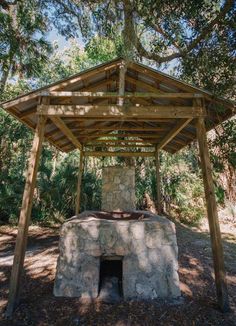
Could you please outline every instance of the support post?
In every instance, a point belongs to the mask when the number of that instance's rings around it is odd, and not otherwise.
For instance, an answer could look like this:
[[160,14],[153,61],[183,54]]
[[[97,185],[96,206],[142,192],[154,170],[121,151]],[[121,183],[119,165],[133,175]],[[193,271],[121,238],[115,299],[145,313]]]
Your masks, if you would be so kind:
[[218,218],[216,198],[215,198],[213,178],[212,177],[212,171],[208,147],[207,143],[206,130],[205,125],[204,118],[198,118],[196,126],[197,128],[197,136],[198,140],[202,171],[207,209],[208,220],[210,232],[212,251],[214,265],[215,279],[216,288],[218,303],[220,307],[221,311],[225,312],[229,311],[229,304],[227,287],[225,273],[223,251],[221,236]]
[[126,65],[125,61],[122,61],[121,66],[120,64],[119,81],[119,87],[118,94],[122,97],[118,97],[117,104],[119,106],[123,106],[124,102],[124,97],[123,97],[125,93],[125,76],[127,68]]
[[158,214],[162,214],[163,211],[161,197],[161,184],[160,167],[160,152],[157,150],[156,149],[155,156],[156,174],[156,186],[157,204]]
[[37,174],[43,139],[46,119],[46,117],[39,116],[37,125],[33,141],[31,152],[28,163],[28,167],[21,209],[18,226],[18,230],[14,254],[14,258],[12,270],[11,274],[9,294],[8,303],[6,313],[6,317],[11,317],[16,306],[18,304],[20,291],[20,285],[24,262],[27,241],[28,229],[30,220],[33,201],[33,197]]
[[76,215],[78,215],[80,211],[80,207],[81,193],[81,187],[83,171],[84,166],[83,162],[84,158],[84,154],[82,150],[80,152],[79,170],[78,176],[77,189],[76,205]]

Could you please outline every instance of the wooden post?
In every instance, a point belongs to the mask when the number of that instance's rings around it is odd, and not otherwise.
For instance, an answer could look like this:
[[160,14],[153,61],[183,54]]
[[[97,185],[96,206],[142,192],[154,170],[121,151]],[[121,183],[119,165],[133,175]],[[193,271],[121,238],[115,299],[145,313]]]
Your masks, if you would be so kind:
[[125,76],[127,68],[126,65],[125,61],[122,61],[121,66],[120,64],[119,79],[119,87],[118,94],[122,97],[118,97],[117,103],[118,104],[116,105],[123,106],[124,102],[124,98],[123,97],[125,93]]
[[80,207],[81,193],[81,186],[83,171],[84,164],[83,163],[84,158],[84,154],[82,150],[80,152],[79,170],[78,176],[77,189],[76,206],[76,215],[78,215],[80,211]]
[[23,270],[26,247],[28,230],[31,214],[33,199],[34,189],[35,189],[37,173],[42,146],[46,117],[39,116],[31,151],[30,157],[28,163],[28,169],[27,174],[21,209],[18,226],[18,231],[17,235],[15,248],[13,265],[11,274],[9,294],[8,304],[6,312],[6,317],[11,317],[15,307],[18,303],[19,297],[21,276]]
[[157,149],[155,153],[156,172],[156,188],[157,200],[157,204],[158,214],[162,214],[163,208],[162,210],[161,193],[161,185],[160,168],[160,153]]
[[215,195],[214,190],[214,185],[212,175],[212,170],[211,166],[207,141],[205,125],[204,118],[198,118],[196,128],[197,126],[197,137],[198,139],[201,164],[205,193],[207,208],[208,220],[210,232],[215,276],[215,280],[218,303],[222,311],[225,312],[229,311],[229,306],[227,286],[226,282],[225,273],[223,251],[221,236],[218,218],[217,207]]

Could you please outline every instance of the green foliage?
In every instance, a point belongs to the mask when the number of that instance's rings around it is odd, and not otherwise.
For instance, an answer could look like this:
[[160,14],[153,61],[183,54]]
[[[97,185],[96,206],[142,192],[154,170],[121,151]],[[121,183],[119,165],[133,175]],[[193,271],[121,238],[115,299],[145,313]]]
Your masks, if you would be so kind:
[[87,52],[88,56],[93,62],[98,64],[99,63],[108,61],[113,59],[121,55],[121,40],[118,35],[115,42],[107,38],[102,36],[100,36],[102,37],[96,36],[90,40],[85,47],[85,51]]
[[204,202],[203,200],[204,196],[203,185],[200,171],[197,162],[196,148],[192,147],[173,155],[163,153],[161,157],[163,192],[165,206],[167,211],[177,217],[182,222],[192,224],[197,223],[205,214]]
[[48,29],[46,16],[44,16],[38,1],[21,1],[7,2],[0,14],[0,54],[0,93],[3,92],[8,77],[18,74],[23,77],[39,76],[41,70],[44,64],[47,60],[48,55],[51,51],[51,47],[45,36]]

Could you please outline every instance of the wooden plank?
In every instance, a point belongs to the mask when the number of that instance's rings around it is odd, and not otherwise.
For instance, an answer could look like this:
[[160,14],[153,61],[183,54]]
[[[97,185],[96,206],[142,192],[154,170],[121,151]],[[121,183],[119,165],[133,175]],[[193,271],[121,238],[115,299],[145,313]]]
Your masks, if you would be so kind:
[[123,106],[124,102],[124,96],[123,98],[125,91],[125,81],[126,67],[125,61],[122,61],[119,68],[119,88],[118,93],[119,96],[117,100],[117,105],[119,106]]
[[87,144],[91,143],[92,144],[97,142],[98,143],[141,143],[145,142],[150,144],[150,141],[145,140],[141,139],[135,139],[137,140],[130,139],[132,140],[128,139],[123,140],[121,139],[101,139],[97,140],[90,140],[90,141],[85,144]]
[[156,186],[157,204],[158,214],[162,214],[163,212],[162,204],[161,187],[161,183],[160,166],[160,153],[156,148],[155,157],[156,175]]
[[89,139],[95,138],[108,137],[118,138],[129,137],[149,138],[160,138],[162,134],[155,134],[137,133],[131,133],[121,134],[123,133],[118,134],[102,133],[97,133],[99,134],[87,135],[85,134],[81,135],[80,133],[80,139],[84,138]]
[[192,119],[191,118],[183,121],[182,120],[177,123],[175,127],[168,132],[168,133],[161,141],[157,146],[157,150],[159,150],[163,148],[179,133]]
[[77,148],[81,150],[82,148],[82,146],[78,139],[77,139],[71,131],[62,120],[58,117],[56,117],[50,116],[50,118],[53,122],[66,136],[74,145]]
[[156,87],[153,86],[149,84],[138,79],[136,79],[128,75],[126,75],[126,80],[132,84],[147,90],[150,92],[156,93],[159,94],[164,93]]
[[73,84],[86,79],[92,76],[94,76],[104,71],[115,68],[116,67],[120,64],[120,60],[117,60],[117,62],[112,62],[108,64],[103,64],[99,66],[88,69],[87,70],[74,75],[64,79],[51,85],[47,87],[42,88],[19,97],[10,101],[5,102],[1,104],[4,109],[11,107],[30,100],[35,99],[40,96],[44,96],[44,92],[46,94],[51,91],[56,91],[64,88],[69,86],[73,86]]
[[116,145],[117,144],[109,144],[107,145],[103,143],[102,144],[96,143],[95,145],[93,144],[85,144],[86,147],[114,147],[119,148],[117,147],[122,148],[153,148],[156,146],[154,145],[137,144],[129,145],[131,144],[123,144],[125,145],[120,144]]
[[[165,92],[158,94],[160,93],[150,92],[124,92],[124,94],[123,95],[116,92],[100,92],[78,91],[55,91],[53,92],[43,92],[42,94],[43,96],[54,97],[85,97],[100,98],[98,97],[105,98],[119,98],[117,97],[126,98],[146,98],[167,99],[171,98],[169,99],[181,98],[188,99],[199,98],[203,97],[203,95],[198,93],[182,93],[184,92],[177,93],[173,93]],[[103,82],[106,83],[109,81],[113,81],[115,80],[110,80],[108,79]]]
[[75,204],[76,209],[75,214],[78,215],[80,211],[81,194],[81,186],[83,173],[84,163],[83,161],[84,157],[83,152],[81,149],[80,154],[79,169],[78,176],[77,189],[76,206]]
[[61,130],[57,128],[55,129],[54,129],[46,133],[45,132],[45,137],[50,137],[56,134],[57,133],[61,132]]
[[26,248],[28,228],[32,209],[34,189],[36,184],[37,170],[38,170],[39,160],[42,148],[43,136],[45,127],[46,117],[39,116],[31,151],[30,157],[28,163],[28,170],[26,176],[26,180],[23,197],[20,215],[19,219],[18,230],[14,254],[14,258],[12,270],[11,274],[9,294],[8,303],[6,313],[6,317],[11,317],[14,310],[18,302],[19,297],[20,283],[23,270],[24,260]]
[[151,77],[152,77],[157,80],[166,82],[166,84],[171,85],[180,89],[187,92],[192,92],[196,93],[197,92],[201,93],[208,98],[209,98],[209,93],[199,89],[175,78],[171,76],[169,76],[161,72],[158,72],[148,67],[143,66],[137,63],[131,62],[130,62],[128,67],[133,68],[133,69]]
[[[93,131],[101,131],[99,130],[106,131],[136,131],[145,132],[143,131],[156,132],[165,131],[168,129],[165,127],[131,127],[121,126],[105,127],[101,126],[93,127],[72,127],[71,125],[70,129],[75,131],[78,130],[82,132]],[[82,134],[85,135],[85,133]]]
[[110,152],[92,151],[85,151],[85,156],[105,157],[112,157],[116,156],[121,157],[151,157],[155,156],[155,152]]
[[75,76],[64,81],[57,85],[50,87],[50,91],[59,90],[69,86],[73,86],[74,84],[84,80],[92,76],[94,76],[100,73],[116,67],[119,65],[119,62],[115,62],[117,63],[112,63],[106,66],[107,67],[102,66],[93,68],[89,71],[85,72],[82,73],[77,76]]
[[158,105],[142,106],[128,106],[121,107],[117,105],[50,105],[43,105],[43,104],[39,106],[38,113],[43,115],[54,116],[74,117],[87,118],[98,118],[102,119],[121,118],[125,119],[128,118],[134,118],[139,119],[143,118],[147,120],[151,119],[170,118],[194,118],[202,116],[205,116],[205,111],[201,108],[196,108],[189,106],[162,106]]
[[199,145],[199,149],[200,155],[203,178],[207,208],[208,218],[211,240],[212,251],[213,257],[215,276],[215,280],[217,295],[218,303],[220,307],[223,312],[229,311],[229,303],[227,285],[226,283],[225,272],[223,250],[220,230],[218,218],[217,205],[215,195],[213,178],[212,177],[212,170],[209,153],[207,142],[205,123],[203,118],[199,118],[197,122],[197,137]]
[[30,108],[21,112],[19,116],[19,118],[23,118],[28,117],[28,116],[33,114],[37,112],[37,108],[35,107],[31,108]]

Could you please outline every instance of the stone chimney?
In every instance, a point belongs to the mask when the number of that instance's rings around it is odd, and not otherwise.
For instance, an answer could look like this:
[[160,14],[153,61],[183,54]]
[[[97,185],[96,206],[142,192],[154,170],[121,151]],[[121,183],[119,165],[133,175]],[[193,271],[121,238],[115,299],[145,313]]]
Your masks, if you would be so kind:
[[136,209],[135,182],[135,167],[112,166],[103,168],[102,175],[102,210],[109,211],[130,211]]

